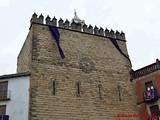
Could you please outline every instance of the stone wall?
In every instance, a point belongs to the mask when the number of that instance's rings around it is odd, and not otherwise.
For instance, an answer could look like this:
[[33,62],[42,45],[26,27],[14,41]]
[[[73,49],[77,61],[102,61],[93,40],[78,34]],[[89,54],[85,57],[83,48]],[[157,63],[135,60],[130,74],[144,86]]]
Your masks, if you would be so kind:
[[[63,50],[65,55],[64,59],[61,58],[59,53],[54,39],[47,25],[42,24],[38,23],[32,23],[30,30],[32,31],[32,35],[31,39],[32,43],[31,48],[32,53],[26,52],[20,54],[25,54],[26,57],[32,55],[31,68],[31,80],[30,103],[30,112],[29,116],[30,120],[98,120],[113,120],[124,119],[116,115],[120,113],[129,114],[136,114],[138,113],[134,94],[129,79],[129,71],[131,67],[130,61],[120,53],[112,43],[108,37],[94,34],[85,33],[81,31],[70,30],[63,28],[58,28],[60,33],[60,44]],[[127,54],[126,44],[125,40],[116,40],[124,53]],[[20,73],[23,64],[17,63],[19,64],[18,69]],[[25,56],[21,55],[20,55],[19,59],[26,59],[21,57]],[[77,83],[79,83],[79,90],[77,90]],[[55,86],[53,86],[53,81],[55,81]],[[25,45],[21,50],[25,49]]]
[[32,32],[30,31],[25,41],[19,54],[17,60],[17,73],[26,72],[30,72],[31,62],[31,54],[32,42],[31,44],[32,40]]

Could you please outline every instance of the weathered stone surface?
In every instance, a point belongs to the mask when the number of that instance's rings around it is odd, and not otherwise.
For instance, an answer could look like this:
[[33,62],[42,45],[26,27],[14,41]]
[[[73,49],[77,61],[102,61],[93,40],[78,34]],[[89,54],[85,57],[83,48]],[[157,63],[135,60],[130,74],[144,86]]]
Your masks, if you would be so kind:
[[30,73],[31,65],[31,61],[32,53],[31,55],[32,42],[31,44],[33,36],[31,35],[33,35],[32,32],[29,32],[29,33],[24,44],[23,45],[21,50],[18,56],[17,61],[17,72],[25,72],[29,71]]
[[[32,120],[113,120],[124,119],[116,117],[119,113],[129,114],[133,114],[138,113],[136,106],[135,96],[134,96],[129,78],[129,71],[131,68],[130,62],[119,52],[108,38],[94,35],[87,34],[59,28],[60,36],[60,44],[63,50],[65,55],[64,59],[61,58],[56,44],[54,39],[49,30],[48,26],[33,23],[28,37],[22,49],[18,58],[18,72],[26,71],[27,70],[31,71],[31,83],[30,83],[32,91],[30,92],[31,96],[30,101],[30,112],[29,119]],[[123,41],[117,41],[121,48],[124,53],[127,54],[126,43]],[[77,92],[76,83],[80,81],[80,88],[81,96],[77,98]],[[52,85],[52,80],[56,81],[56,93],[54,96],[52,93],[53,86]],[[121,100],[119,102],[119,92],[116,86],[120,86]],[[98,85],[101,85],[101,98],[99,98],[99,92]]]

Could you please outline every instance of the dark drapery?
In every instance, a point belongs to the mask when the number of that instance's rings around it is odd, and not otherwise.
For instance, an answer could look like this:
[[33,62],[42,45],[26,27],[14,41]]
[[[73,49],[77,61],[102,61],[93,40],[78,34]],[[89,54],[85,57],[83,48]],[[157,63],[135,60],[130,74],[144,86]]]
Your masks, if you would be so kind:
[[65,59],[65,56],[62,49],[60,45],[60,34],[57,27],[53,26],[49,26],[51,32],[55,40],[60,54],[63,60],[64,57]]
[[115,38],[109,38],[113,44],[117,49],[120,53],[128,59],[129,59],[129,62],[130,60],[129,56],[128,56],[122,52],[122,51],[117,42]]
[[144,97],[144,102],[150,102],[158,100],[159,97],[158,96],[156,89],[153,89],[145,91],[143,95]]
[[0,118],[0,120],[9,120],[9,115],[1,115]]

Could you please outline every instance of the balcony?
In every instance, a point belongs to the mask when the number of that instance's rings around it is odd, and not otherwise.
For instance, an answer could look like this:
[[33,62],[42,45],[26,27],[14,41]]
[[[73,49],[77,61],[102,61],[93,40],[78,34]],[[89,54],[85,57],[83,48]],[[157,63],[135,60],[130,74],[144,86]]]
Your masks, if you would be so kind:
[[152,116],[146,120],[160,120],[160,119],[157,115],[153,114],[154,115],[150,115]]
[[144,101],[144,102],[149,103],[149,102],[153,102],[159,99],[157,92],[155,88],[152,88],[154,89],[147,90],[143,93]]
[[1,90],[0,93],[0,101],[10,100],[11,92],[10,90]]
[[0,115],[0,120],[9,120],[9,115]]

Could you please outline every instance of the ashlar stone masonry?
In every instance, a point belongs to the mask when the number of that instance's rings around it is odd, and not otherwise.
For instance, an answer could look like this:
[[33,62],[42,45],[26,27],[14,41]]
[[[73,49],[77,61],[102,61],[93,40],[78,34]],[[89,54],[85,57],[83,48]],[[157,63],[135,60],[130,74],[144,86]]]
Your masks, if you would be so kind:
[[[50,16],[47,16],[45,25],[43,22],[44,17],[41,14],[39,17],[34,13],[31,20],[30,30],[28,35],[18,57],[17,69],[17,73],[29,71],[31,74],[30,93],[29,120],[109,120],[132,119],[137,120],[140,118],[121,118],[116,115],[120,113],[129,114],[138,114],[135,96],[130,80],[129,72],[131,68],[130,60],[123,56],[111,42],[110,37],[115,38],[121,49],[124,54],[128,55],[126,44],[125,36],[123,32],[114,32],[113,30],[109,31],[108,29],[104,30],[103,28],[95,28],[86,25],[80,26],[75,23],[68,23],[68,19],[65,23],[61,18],[58,22],[60,24],[57,26],[57,19],[55,17],[51,20]],[[61,58],[55,41],[49,29],[49,24],[58,27],[60,34],[60,44],[65,55],[64,59]]]

